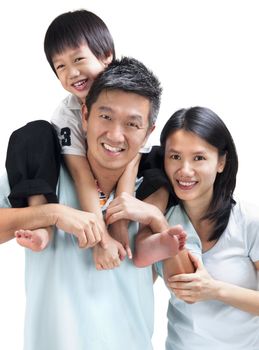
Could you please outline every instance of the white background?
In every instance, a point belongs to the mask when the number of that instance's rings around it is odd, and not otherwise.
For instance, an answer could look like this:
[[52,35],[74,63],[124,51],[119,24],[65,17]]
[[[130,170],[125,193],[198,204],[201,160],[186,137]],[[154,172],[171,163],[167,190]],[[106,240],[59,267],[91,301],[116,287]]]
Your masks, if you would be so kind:
[[[16,0],[2,3],[0,10],[0,33],[1,53],[0,57],[1,91],[0,166],[3,171],[8,137],[13,130],[34,119],[49,119],[54,109],[65,94],[45,59],[43,49],[43,38],[48,25],[58,15],[64,12],[81,8],[89,9],[97,14],[105,21],[113,35],[118,56],[129,55],[140,59],[158,75],[164,88],[162,104],[156,130],[152,138],[153,143],[158,143],[160,131],[165,122],[176,109],[197,105],[205,106],[211,108],[226,122],[236,142],[240,160],[240,166],[236,194],[249,201],[257,202],[258,192],[259,113],[258,96],[259,73],[258,69],[259,59],[259,11],[256,6],[258,1],[242,0],[163,0],[159,1],[147,0],[131,0],[127,1],[111,0],[61,0],[51,1]],[[23,326],[23,316],[25,303],[24,288],[24,250],[13,241],[0,245],[0,350],[22,350]],[[155,288],[156,306],[156,321],[153,341],[155,350],[162,350],[166,333],[166,309],[168,294],[161,282],[156,282]]]

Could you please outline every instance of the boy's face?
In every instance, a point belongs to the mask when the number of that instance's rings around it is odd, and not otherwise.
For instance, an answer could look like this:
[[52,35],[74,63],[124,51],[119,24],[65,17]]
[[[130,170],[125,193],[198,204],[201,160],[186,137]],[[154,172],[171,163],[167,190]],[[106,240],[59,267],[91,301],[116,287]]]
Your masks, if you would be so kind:
[[60,54],[53,55],[53,64],[57,75],[64,89],[76,96],[84,103],[85,99],[92,84],[95,79],[99,73],[103,71],[106,66],[112,61],[112,54],[108,57],[101,59],[97,59],[96,57],[89,48],[87,44],[83,44],[77,48],[69,48],[64,51]]
[[83,126],[87,133],[87,137],[88,151],[87,156],[92,168],[95,173],[105,176],[107,172],[115,174],[122,172],[130,161],[136,156],[140,149],[145,143],[150,133],[154,129],[149,127],[149,121],[150,103],[148,99],[140,95],[133,93],[120,90],[103,90],[100,94],[97,100],[92,106],[89,115],[87,114],[86,107],[83,105]]

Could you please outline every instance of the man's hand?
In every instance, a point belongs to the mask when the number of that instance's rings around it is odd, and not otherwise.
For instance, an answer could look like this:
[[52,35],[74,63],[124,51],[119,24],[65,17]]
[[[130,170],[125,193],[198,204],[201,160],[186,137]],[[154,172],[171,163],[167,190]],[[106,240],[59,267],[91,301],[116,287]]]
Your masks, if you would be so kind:
[[110,204],[107,209],[106,214],[106,223],[111,224],[119,220],[123,219],[127,219],[132,221],[136,221],[144,225],[149,225],[158,215],[161,219],[165,218],[158,208],[153,205],[144,202],[139,200],[125,192],[124,192],[114,199]]
[[55,225],[60,229],[68,233],[75,235],[78,239],[78,244],[80,248],[87,248],[92,247],[101,241],[102,233],[102,229],[95,214],[79,210],[59,204],[60,205],[55,205],[56,210],[53,214],[55,217]]

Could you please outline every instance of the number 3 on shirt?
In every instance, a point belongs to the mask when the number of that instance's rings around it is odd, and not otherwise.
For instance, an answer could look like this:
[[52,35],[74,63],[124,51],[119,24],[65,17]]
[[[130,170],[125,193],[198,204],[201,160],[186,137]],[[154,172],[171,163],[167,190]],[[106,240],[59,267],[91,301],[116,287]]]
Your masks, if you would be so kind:
[[62,137],[61,142],[62,146],[71,146],[71,132],[70,128],[66,127],[64,127],[63,129],[62,127],[60,134],[61,132]]

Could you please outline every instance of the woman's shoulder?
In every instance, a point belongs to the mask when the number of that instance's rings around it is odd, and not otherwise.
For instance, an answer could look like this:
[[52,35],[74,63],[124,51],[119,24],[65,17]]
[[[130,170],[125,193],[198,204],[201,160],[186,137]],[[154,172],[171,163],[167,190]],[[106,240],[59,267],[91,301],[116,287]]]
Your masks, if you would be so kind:
[[259,205],[254,203],[238,199],[235,199],[236,203],[233,207],[232,212],[231,214],[234,219],[239,225],[242,224],[246,226],[255,225],[259,228]]

